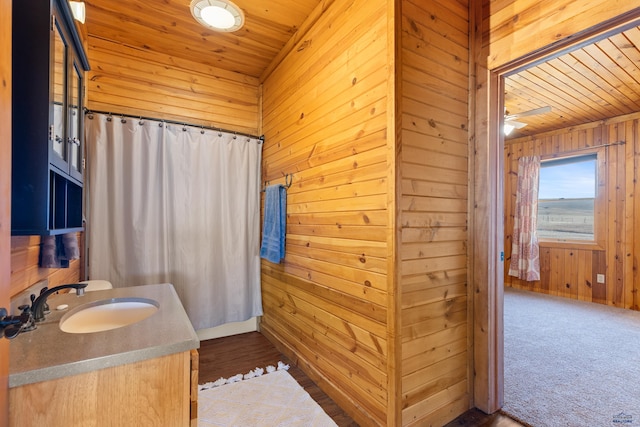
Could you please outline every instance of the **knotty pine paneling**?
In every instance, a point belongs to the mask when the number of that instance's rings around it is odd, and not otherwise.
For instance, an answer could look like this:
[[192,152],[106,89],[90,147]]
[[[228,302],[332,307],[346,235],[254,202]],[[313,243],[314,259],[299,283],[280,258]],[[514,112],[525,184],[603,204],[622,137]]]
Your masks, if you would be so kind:
[[[387,28],[389,3],[336,0],[263,84],[264,180],[269,183],[281,183],[285,174],[294,173],[293,184],[288,191],[287,255],[280,266],[263,261],[263,292],[266,310],[260,329],[328,387],[328,391],[356,420],[367,425],[407,425],[424,423],[445,424],[469,407],[468,313],[466,271],[468,164],[468,3],[431,2],[427,7],[408,1],[402,2],[403,15],[396,18],[392,29]],[[387,127],[395,112],[387,110],[390,96],[403,106],[396,120],[402,123],[401,135]],[[392,69],[385,60],[395,54],[389,39],[401,27],[399,66]],[[395,272],[388,263],[398,252],[401,263],[395,267],[401,272],[400,292],[395,294]],[[392,245],[397,236],[390,229],[396,206],[402,213],[397,219],[399,248]],[[401,166],[398,199],[393,198],[396,161]],[[400,331],[387,322],[398,306]],[[397,93],[389,84],[399,72],[403,78]],[[392,147],[402,138],[402,152]],[[392,394],[392,383],[402,388]],[[398,156],[389,158],[390,149]]]
[[[639,286],[636,269],[640,248],[640,205],[637,200],[640,196],[640,190],[636,178],[639,172],[640,144],[640,112],[574,128],[514,140],[505,145],[505,285],[528,290],[636,310],[640,310],[638,298]],[[579,245],[541,243],[541,280],[533,282],[522,281],[507,274],[510,261],[517,179],[517,161],[522,156],[535,155],[580,154],[584,148],[602,146],[621,141],[625,143],[604,148],[604,164],[599,165],[598,190],[604,199],[601,203],[605,218],[602,228],[595,232],[600,235],[601,248],[584,248]],[[597,274],[605,274],[605,284],[597,283]]]
[[189,1],[179,0],[165,0],[154,5],[153,10],[146,13],[149,4],[143,0],[101,0],[97,1],[89,0],[87,4],[87,27],[90,34],[104,39],[125,40],[128,45],[142,50],[160,52],[179,58],[194,59],[201,63],[256,77],[261,75],[278,54],[282,51],[320,1],[316,0],[271,0],[265,3],[249,0],[235,0],[236,5],[243,10],[245,17],[243,27],[235,32],[218,32],[204,27],[193,18],[189,8]]
[[83,233],[78,233],[79,252],[82,258],[75,260],[71,260],[68,268],[39,268],[39,259],[41,236],[15,236],[11,237],[11,272],[10,295],[13,296],[41,280],[48,279],[48,286],[49,288],[63,284],[80,282],[82,275],[83,265],[82,257],[83,253],[83,241],[82,237]]
[[401,227],[400,268],[401,327],[402,425],[444,425],[468,408],[470,380],[468,345],[467,254],[468,149],[469,15],[467,2],[429,2],[403,1],[402,6],[402,148],[400,159],[402,183],[398,223]]
[[196,57],[190,60],[142,49],[138,49],[113,41],[89,36],[87,41],[88,56],[92,69],[87,74],[87,107],[92,110],[144,116],[220,128],[255,135],[259,135],[259,79],[201,64]]
[[389,218],[388,191],[391,168],[388,164],[390,137],[387,126],[389,88],[387,1],[335,0],[300,39],[298,43],[265,80],[263,86],[263,180],[271,184],[282,183],[285,174],[293,174],[293,183],[287,193],[287,230],[286,255],[282,264],[262,263],[262,280],[264,307],[260,330],[296,361],[335,400],[361,425],[387,425],[388,391],[389,348],[387,322],[388,296]]
[[591,1],[571,0],[559,0],[551,2],[542,2],[535,0],[517,0],[495,1],[483,0],[484,13],[482,27],[484,31],[482,36],[484,46],[490,48],[490,54],[488,58],[488,68],[492,69],[580,32],[603,22],[621,15],[638,7],[637,1],[620,1],[598,0]]

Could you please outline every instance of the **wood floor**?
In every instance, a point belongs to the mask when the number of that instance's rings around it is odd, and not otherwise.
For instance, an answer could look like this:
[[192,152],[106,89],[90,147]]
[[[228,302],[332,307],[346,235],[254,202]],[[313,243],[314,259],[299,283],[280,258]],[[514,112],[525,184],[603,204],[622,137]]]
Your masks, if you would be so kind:
[[340,427],[358,427],[356,423],[297,367],[293,365],[289,359],[278,351],[264,336],[257,332],[252,332],[213,340],[201,341],[199,352],[199,383],[214,381],[221,377],[227,378],[240,373],[244,374],[256,368],[263,368],[269,365],[277,366],[278,360],[290,365],[289,372],[296,380],[336,423]]
[[[316,385],[307,376],[302,370],[292,364],[290,360],[278,351],[264,336],[257,332],[252,332],[218,339],[202,341],[199,351],[199,383],[214,381],[222,377],[227,378],[240,373],[244,374],[255,368],[263,368],[269,365],[277,366],[278,360],[290,365],[289,372],[296,380],[336,423],[340,427],[354,427],[359,426]],[[522,427],[520,424],[501,414],[487,415],[477,410],[470,410],[447,425],[447,427]]]

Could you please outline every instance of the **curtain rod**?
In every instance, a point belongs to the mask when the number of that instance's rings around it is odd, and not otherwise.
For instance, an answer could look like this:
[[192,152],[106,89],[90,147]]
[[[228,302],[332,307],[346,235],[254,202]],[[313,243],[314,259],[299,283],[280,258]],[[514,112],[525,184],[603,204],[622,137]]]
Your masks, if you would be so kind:
[[578,148],[564,151],[558,153],[546,154],[543,156],[548,157],[556,157],[561,156],[565,154],[588,150],[592,150],[600,148],[618,145],[624,145],[627,143],[624,141],[619,141],[610,143]]
[[84,115],[93,114],[101,114],[124,118],[133,118],[143,120],[155,121],[184,126],[188,126],[198,128],[223,132],[240,136],[246,136],[246,137],[258,139],[262,142],[264,142],[264,135],[258,136],[241,132],[233,131],[215,127],[193,124],[171,120],[128,114],[122,114],[103,111],[91,110],[84,108]]

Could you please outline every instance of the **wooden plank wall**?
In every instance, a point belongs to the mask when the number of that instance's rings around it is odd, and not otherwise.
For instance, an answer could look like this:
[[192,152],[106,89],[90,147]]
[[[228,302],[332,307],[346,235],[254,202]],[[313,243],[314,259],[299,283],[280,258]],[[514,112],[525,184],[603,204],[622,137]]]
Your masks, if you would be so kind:
[[485,47],[490,47],[487,68],[492,69],[578,33],[595,25],[623,14],[638,7],[638,2],[631,0],[595,0],[591,1],[575,0],[558,0],[550,2],[542,2],[538,0],[507,0],[501,1],[483,0],[483,43]]
[[[639,172],[640,146],[640,113],[591,124],[510,141],[505,148],[505,285],[513,287],[636,310],[640,309],[638,298],[639,283],[636,270],[640,248],[640,205],[636,179]],[[616,145],[605,148],[606,158],[598,182],[598,191],[604,194],[602,205],[605,215],[604,229],[595,231],[601,234],[602,248],[583,249],[578,245],[541,243],[541,280],[533,282],[522,281],[507,274],[510,257],[517,181],[517,162],[520,156],[537,155],[550,155],[568,153],[580,154],[581,148],[610,144],[623,140],[625,145]],[[605,274],[605,284],[597,283],[596,274]]]
[[468,159],[469,11],[468,1],[420,1],[403,1],[402,20],[402,86],[401,219],[401,284],[402,330],[402,425],[443,425],[469,408],[471,382],[468,361],[467,230]]
[[82,233],[78,233],[79,250],[81,255],[81,259],[71,260],[69,268],[39,268],[39,259],[41,236],[15,236],[11,237],[11,274],[10,295],[13,296],[41,280],[48,279],[50,288],[61,284],[72,283],[76,283],[81,280],[83,267],[83,263],[82,256],[83,252],[82,241]]
[[91,110],[136,115],[215,127],[227,130],[258,135],[260,130],[259,103],[259,88],[258,79],[219,69],[193,61],[186,60],[148,49],[144,50],[127,46],[115,41],[98,38],[87,35],[85,44],[92,69],[87,75],[87,107]]
[[258,79],[204,65],[197,62],[178,58],[156,51],[133,48],[111,40],[101,39],[89,35],[87,42],[89,59],[92,69],[87,74],[88,98],[87,107],[91,110],[146,116],[154,118],[181,121],[187,123],[215,127],[259,136],[259,86]]
[[271,184],[284,183],[284,174],[293,174],[293,185],[288,189],[286,257],[280,265],[262,260],[263,316],[260,330],[290,356],[341,406],[362,425],[387,425],[387,401],[394,397],[387,394],[389,355],[387,312],[389,303],[387,265],[392,253],[387,242],[393,238],[389,225],[388,182],[395,169],[388,163],[389,151],[387,120],[391,72],[388,62],[387,0],[335,0],[300,39],[298,43],[266,79],[263,86],[263,130],[265,137],[263,153],[263,178]]

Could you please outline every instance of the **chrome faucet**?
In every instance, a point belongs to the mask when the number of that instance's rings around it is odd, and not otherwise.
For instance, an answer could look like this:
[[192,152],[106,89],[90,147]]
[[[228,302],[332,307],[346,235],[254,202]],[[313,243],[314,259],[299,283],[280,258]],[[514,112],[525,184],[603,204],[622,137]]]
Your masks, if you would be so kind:
[[77,295],[80,296],[84,295],[84,288],[88,285],[85,283],[77,283],[75,284],[66,284],[57,286],[50,289],[43,288],[39,296],[33,300],[31,308],[31,312],[33,313],[33,317],[36,322],[39,322],[45,319],[44,309],[46,305],[47,298],[52,294],[57,292],[63,289],[77,289]]

